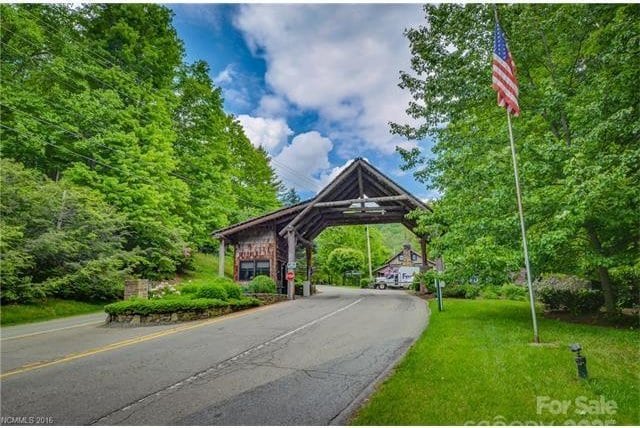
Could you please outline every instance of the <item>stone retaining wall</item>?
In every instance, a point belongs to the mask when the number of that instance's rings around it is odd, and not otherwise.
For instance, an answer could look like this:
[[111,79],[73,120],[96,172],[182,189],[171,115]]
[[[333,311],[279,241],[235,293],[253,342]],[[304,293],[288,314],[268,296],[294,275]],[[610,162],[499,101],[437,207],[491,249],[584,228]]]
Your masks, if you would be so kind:
[[[142,315],[107,315],[106,324],[113,327],[131,327],[155,325],[170,324],[179,322],[190,321],[215,317],[228,314],[235,311],[229,307],[214,308],[204,311],[190,311]],[[260,293],[248,294],[248,296],[258,298],[263,306],[276,303],[287,300],[287,295]]]
[[287,296],[282,294],[257,293],[252,293],[247,295],[250,297],[254,297],[260,300],[264,304],[271,304],[281,302],[287,300]]

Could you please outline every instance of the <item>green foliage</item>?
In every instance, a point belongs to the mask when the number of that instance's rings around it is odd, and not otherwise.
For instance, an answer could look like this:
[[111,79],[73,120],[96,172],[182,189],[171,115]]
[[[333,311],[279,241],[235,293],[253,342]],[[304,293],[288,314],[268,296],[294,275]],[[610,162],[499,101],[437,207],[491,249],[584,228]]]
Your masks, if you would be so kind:
[[237,284],[230,280],[229,280],[223,284],[223,286],[226,292],[229,299],[241,299],[243,296],[243,289]]
[[[640,123],[636,83],[640,78],[640,58],[634,48],[640,28],[639,10],[636,5],[534,5],[522,4],[497,7],[517,67],[522,115],[512,121],[517,148],[533,272],[559,272],[591,278],[601,284],[608,312],[615,309],[617,290],[609,272],[613,269],[628,269],[636,263],[640,240],[638,201],[640,197],[640,147],[637,143]],[[412,139],[432,138],[435,142],[431,154],[418,149],[400,150],[406,170],[414,170],[417,178],[442,195],[433,214],[424,214],[419,224],[432,238],[431,255],[443,255],[455,282],[465,284],[474,275],[481,283],[502,284],[523,267],[522,256],[504,108],[498,108],[490,85],[494,14],[492,5],[425,5],[425,23],[406,32],[412,53],[411,72],[401,73],[401,85],[415,98],[407,110],[418,125],[393,124],[391,131]]]
[[91,302],[81,302],[70,300],[64,300],[53,298],[49,298],[43,301],[38,301],[28,304],[3,304],[0,313],[0,325],[4,326],[27,323],[83,314],[103,311],[104,302],[97,303]]
[[343,274],[349,271],[360,270],[364,262],[364,256],[362,252],[351,248],[335,248],[329,255],[327,261],[327,267],[329,269],[337,274]]
[[545,305],[547,309],[554,310],[565,310],[575,314],[592,313],[597,311],[604,304],[602,291],[590,289],[588,282],[580,278],[564,275],[555,275],[546,275],[540,280],[536,282],[536,290],[537,296]]
[[[0,101],[2,158],[24,168],[24,173],[12,171],[16,183],[3,183],[2,248],[3,302],[35,299],[47,294],[47,287],[58,290],[79,279],[72,275],[92,259],[110,258],[101,265],[109,271],[101,284],[109,285],[114,269],[151,279],[173,278],[176,273],[191,269],[194,249],[214,251],[209,232],[225,225],[278,207],[277,193],[279,186],[265,150],[253,148],[235,117],[224,112],[221,91],[213,85],[206,62],[183,63],[184,49],[171,22],[172,12],[166,7],[152,4],[110,5],[92,4],[77,8],[60,5],[2,5],[0,9],[2,75]],[[89,275],[98,268],[93,264],[79,278],[86,290]],[[91,295],[95,292],[77,290],[79,294]]]
[[288,189],[285,189],[279,193],[278,197],[281,203],[285,206],[291,206],[297,204],[301,202],[301,198],[293,187],[292,187]]
[[228,299],[228,303],[232,310],[239,310],[262,305],[259,299],[253,297],[247,296],[248,297],[236,298],[232,298]]
[[192,284],[185,284],[180,287],[180,290],[181,294],[186,295],[186,294],[195,295],[198,291],[200,289],[200,285]]
[[249,282],[248,289],[249,293],[265,293],[276,294],[276,286],[275,282],[271,277],[264,275],[258,275]]
[[[362,256],[358,265],[353,268],[347,270],[358,270],[364,272],[368,272],[368,261],[364,255],[367,254],[366,226],[342,226],[329,228],[322,232],[315,240],[317,244],[317,249],[314,262],[315,276],[323,282],[330,283],[335,283],[342,276],[343,271],[338,271],[329,265],[329,256],[336,248],[349,248],[359,252]],[[374,268],[381,265],[391,255],[391,251],[387,244],[383,235],[377,227],[369,227],[372,265]]]
[[500,299],[501,297],[500,290],[501,292],[500,287],[499,287],[491,285],[483,287],[482,288],[480,292],[480,297],[483,299]]
[[126,232],[122,216],[106,203],[99,193],[71,184],[65,180],[53,181],[34,170],[25,168],[20,164],[3,158],[0,162],[0,183],[2,189],[0,211],[2,234],[1,240],[2,254],[2,302],[28,302],[48,296],[57,296],[71,299],[92,301],[99,300],[111,300],[121,295],[126,262],[132,260],[131,253],[123,251]]
[[200,286],[195,295],[196,298],[227,300],[228,296],[226,289],[222,285],[211,284],[207,285]]
[[106,305],[104,308],[105,312],[111,315],[145,315],[163,313],[194,311],[204,311],[209,309],[229,307],[229,303],[219,299],[201,298],[194,299],[186,298],[181,298],[177,299],[160,299],[156,300],[136,299],[131,299]]
[[500,289],[500,295],[504,298],[510,300],[524,300],[528,299],[528,292],[527,288],[513,284],[508,283],[501,286]]
[[633,266],[626,266],[615,268],[610,270],[612,280],[616,288],[617,298],[617,305],[622,308],[630,308],[640,306],[640,264],[638,262]]

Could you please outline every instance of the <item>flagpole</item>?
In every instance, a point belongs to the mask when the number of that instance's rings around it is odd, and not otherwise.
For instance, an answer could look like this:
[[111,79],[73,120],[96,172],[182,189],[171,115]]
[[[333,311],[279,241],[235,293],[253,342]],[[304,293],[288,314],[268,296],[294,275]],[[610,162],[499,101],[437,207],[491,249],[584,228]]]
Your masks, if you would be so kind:
[[535,299],[531,279],[531,274],[529,260],[524,217],[521,196],[518,172],[516,153],[512,129],[511,116],[507,108],[506,110],[508,125],[511,149],[514,173],[517,198],[523,245],[525,263],[527,284],[529,292],[531,314],[532,316],[534,335],[534,342],[539,344],[539,339],[535,307]]

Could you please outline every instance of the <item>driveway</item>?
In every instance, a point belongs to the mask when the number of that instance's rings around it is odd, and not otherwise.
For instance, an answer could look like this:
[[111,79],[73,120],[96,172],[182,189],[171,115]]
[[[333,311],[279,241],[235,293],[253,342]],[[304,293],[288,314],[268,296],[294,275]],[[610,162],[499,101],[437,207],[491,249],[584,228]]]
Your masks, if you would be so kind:
[[427,312],[425,302],[402,291],[363,290],[320,286],[320,293],[311,297],[245,311],[214,319],[176,325],[134,328],[109,328],[98,324],[101,318],[94,316],[2,329],[2,347],[1,412],[3,417],[51,417],[54,424],[77,425],[93,424],[158,425],[323,425],[344,423],[349,414],[369,391],[369,387],[400,357],[426,326]]

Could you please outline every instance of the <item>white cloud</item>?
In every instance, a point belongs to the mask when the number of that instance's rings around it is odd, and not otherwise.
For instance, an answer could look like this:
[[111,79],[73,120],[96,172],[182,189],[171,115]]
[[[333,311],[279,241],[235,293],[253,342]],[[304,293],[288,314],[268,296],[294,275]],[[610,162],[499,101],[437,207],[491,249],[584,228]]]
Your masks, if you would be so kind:
[[231,83],[233,79],[234,73],[232,64],[229,64],[219,73],[213,78],[213,82],[218,86],[222,86],[226,84]]
[[272,152],[281,145],[286,143],[288,138],[293,132],[283,119],[274,119],[258,117],[254,117],[247,115],[239,115],[237,118],[241,124],[244,130],[246,135],[255,147],[262,147],[269,152]]
[[343,158],[352,157],[367,149],[386,154],[392,153],[398,144],[408,144],[400,138],[390,134],[388,122],[412,123],[405,112],[411,95],[398,87],[399,70],[409,70],[410,51],[402,30],[416,26],[424,20],[420,5],[258,5],[241,6],[234,23],[243,33],[248,44],[255,54],[263,55],[267,65],[265,79],[271,91],[278,97],[283,98],[301,109],[311,109],[318,112],[320,129],[342,144],[337,153]]
[[332,141],[328,138],[324,137],[317,131],[313,131],[300,134],[295,136],[290,145],[284,147],[280,153],[273,158],[272,164],[278,175],[287,187],[294,187],[299,190],[304,190],[315,191],[319,190],[320,180],[313,177],[324,172],[331,167],[328,156],[333,147]]
[[288,103],[282,98],[278,96],[272,95],[263,95],[260,101],[259,106],[256,112],[257,116],[275,117],[282,116],[286,115],[288,108]]

